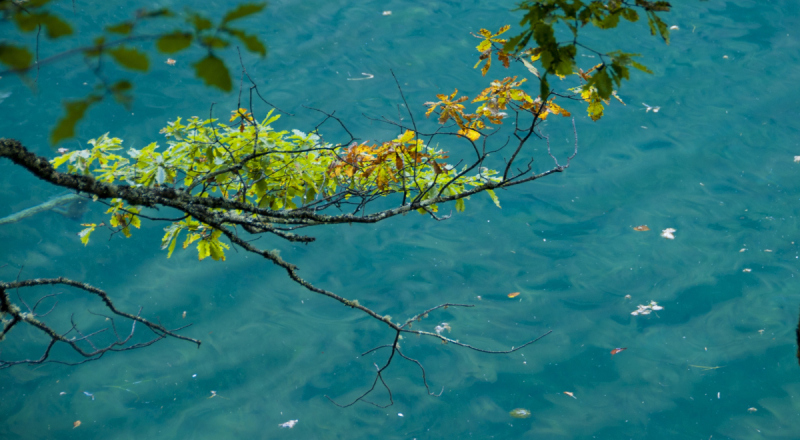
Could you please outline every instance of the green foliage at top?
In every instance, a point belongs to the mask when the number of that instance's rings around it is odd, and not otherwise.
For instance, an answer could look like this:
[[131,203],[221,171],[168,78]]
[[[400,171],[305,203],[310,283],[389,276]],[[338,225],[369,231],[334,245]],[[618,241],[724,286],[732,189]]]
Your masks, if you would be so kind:
[[[497,38],[508,30],[510,26],[503,26],[497,34],[484,30],[475,36],[483,40],[477,47],[486,63],[482,70],[484,76],[490,67],[492,52],[508,68],[510,58],[522,61],[528,69],[538,77],[540,82],[540,97],[545,100],[553,91],[548,77],[556,76],[562,78],[574,74],[580,76],[582,84],[580,90],[575,90],[588,104],[588,115],[595,121],[602,116],[603,104],[613,96],[624,80],[629,79],[630,67],[649,73],[649,69],[634,59],[640,55],[617,50],[605,53],[597,52],[579,43],[579,31],[588,24],[604,30],[615,28],[621,20],[637,22],[642,12],[646,16],[651,34],[660,36],[668,45],[669,41],[669,29],[658,13],[670,12],[671,4],[665,1],[629,0],[524,0],[516,10],[525,13],[520,23],[523,28],[522,32],[508,39]],[[599,56],[601,62],[584,72],[575,60],[580,50],[587,50]],[[556,26],[560,24],[569,30],[572,37],[564,41],[557,41]],[[532,63],[538,61],[541,66],[541,70],[535,68]]]
[[[230,47],[233,41],[240,41],[247,50],[260,56],[266,56],[267,48],[255,35],[235,26],[236,21],[260,12],[267,6],[265,2],[239,4],[223,14],[217,23],[191,10],[185,14],[187,24],[155,36],[155,47],[159,52],[172,55],[189,47],[195,43],[206,49],[206,54],[192,64],[196,77],[203,80],[204,84],[225,91],[232,90],[231,76],[228,68],[216,52]],[[93,44],[70,51],[82,55],[89,61],[96,61],[98,68],[106,57],[124,69],[147,73],[150,67],[150,56],[134,45],[134,41],[154,38],[135,34],[137,27],[146,20],[175,18],[175,13],[166,8],[151,9],[138,10],[132,19],[104,26],[104,33],[95,38]],[[0,20],[13,23],[20,34],[37,32],[42,29],[48,38],[53,39],[71,36],[74,32],[69,23],[49,10],[51,0],[0,0]],[[109,83],[99,78],[93,91],[83,98],[65,102],[65,115],[58,121],[51,134],[52,144],[74,136],[77,124],[91,106],[110,96],[122,105],[129,106],[133,98],[131,81],[125,80]],[[49,60],[34,60],[35,41],[31,40],[28,44],[20,44],[15,32],[0,37],[0,63],[9,69],[0,72],[0,76],[10,73],[24,75],[34,67],[36,61],[43,67]]]
[[[181,189],[198,197],[217,196],[274,212],[282,212],[305,209],[314,211],[331,200],[393,195],[401,196],[406,200],[424,201],[442,195],[454,195],[489,181],[499,181],[495,171],[482,168],[477,175],[458,175],[459,171],[444,162],[447,157],[444,152],[426,144],[409,130],[392,140],[377,144],[366,143],[337,146],[324,142],[319,134],[276,130],[271,125],[280,118],[272,110],[260,123],[244,108],[232,113],[230,127],[214,119],[204,120],[194,117],[185,121],[179,118],[160,131],[167,137],[166,149],[154,142],[141,149],[130,148],[123,153],[122,140],[104,135],[88,142],[92,148],[64,153],[51,162],[57,168],[66,166],[68,173],[92,176],[102,182],[148,187],[166,186]],[[162,245],[171,255],[181,231],[187,231],[184,248],[197,241],[198,258],[224,259],[225,244],[219,241],[220,230],[189,217],[172,223],[166,230]],[[139,207],[124,206],[121,200],[112,199],[110,226],[130,236],[130,226],[139,227]],[[88,223],[80,236],[85,245],[90,235],[98,225]],[[463,200],[458,200],[457,209],[464,210]],[[495,194],[489,193],[493,200],[499,205]],[[435,204],[426,209],[436,212]]]

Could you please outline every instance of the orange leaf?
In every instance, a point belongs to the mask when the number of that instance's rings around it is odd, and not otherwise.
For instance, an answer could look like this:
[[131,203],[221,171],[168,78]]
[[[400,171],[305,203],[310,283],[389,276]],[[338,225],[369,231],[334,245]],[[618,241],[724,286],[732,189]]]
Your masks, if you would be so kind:
[[514,298],[520,295],[520,292],[513,292],[506,295],[510,298]]
[[489,69],[491,65],[491,59],[489,56],[486,60],[486,62],[481,70],[482,76],[485,76]]
[[636,231],[648,231],[650,230],[648,226],[646,225],[642,225],[632,228]]
[[615,348],[610,352],[612,356],[621,352],[627,349],[628,348]]

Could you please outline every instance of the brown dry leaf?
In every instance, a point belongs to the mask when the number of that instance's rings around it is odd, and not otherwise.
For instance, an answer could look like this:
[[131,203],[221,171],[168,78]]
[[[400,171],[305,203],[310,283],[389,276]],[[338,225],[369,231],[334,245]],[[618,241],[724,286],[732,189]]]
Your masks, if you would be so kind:
[[510,298],[514,298],[520,295],[520,292],[513,292],[506,295]]
[[574,393],[572,392],[567,391],[563,392],[563,393],[575,399],[577,399],[574,395]]
[[78,420],[73,423],[73,429],[74,429],[80,426],[82,421]]
[[650,230],[648,226],[646,225],[642,225],[632,228],[636,231],[648,231]]

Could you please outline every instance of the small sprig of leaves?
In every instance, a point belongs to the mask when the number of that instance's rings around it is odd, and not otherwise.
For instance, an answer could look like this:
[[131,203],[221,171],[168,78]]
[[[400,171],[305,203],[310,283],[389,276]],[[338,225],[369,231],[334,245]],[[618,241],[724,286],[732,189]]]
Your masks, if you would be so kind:
[[[90,176],[109,184],[120,182],[133,187],[169,187],[179,189],[198,197],[210,197],[216,193],[228,200],[276,212],[310,209],[317,212],[355,197],[368,198],[402,195],[402,199],[418,203],[444,195],[454,195],[499,179],[496,171],[483,168],[476,175],[465,175],[466,166],[460,171],[445,162],[448,157],[446,152],[426,144],[410,129],[394,139],[380,143],[353,143],[349,145],[334,145],[324,142],[318,133],[274,130],[271,125],[281,117],[271,110],[260,123],[245,108],[232,112],[231,127],[214,119],[204,120],[194,117],[186,121],[178,118],[159,132],[167,137],[167,148],[162,149],[154,142],[139,150],[132,148],[120,154],[122,140],[105,135],[89,141],[92,148],[65,152],[51,161],[55,168],[66,166],[68,173]],[[216,260],[224,260],[228,246],[220,241],[221,233],[218,225],[208,225],[188,216],[172,222],[166,229],[161,246],[171,256],[181,232],[187,233],[183,249],[196,242],[200,261],[209,256]],[[123,205],[121,200],[111,199],[109,227],[130,237],[132,227],[139,228],[141,207]],[[85,245],[97,225],[87,223],[79,235]],[[420,213],[438,212],[436,203],[419,209]],[[457,211],[463,211],[465,207],[463,199],[456,201]],[[499,207],[499,201],[493,191],[486,191]],[[451,116],[467,116],[461,110]]]
[[[579,30],[589,24],[604,30],[616,28],[621,19],[631,22],[638,22],[641,11],[645,13],[651,34],[660,36],[668,45],[669,41],[669,28],[658,14],[671,10],[671,4],[665,1],[627,0],[525,0],[515,9],[525,13],[520,23],[523,28],[522,32],[506,40],[497,37],[509,30],[509,25],[504,26],[496,33],[483,29],[475,36],[483,40],[476,48],[481,53],[476,67],[486,60],[481,72],[484,76],[489,69],[493,52],[504,67],[509,67],[509,60],[519,61],[540,80],[539,98],[545,99],[555,92],[547,77],[554,75],[562,79],[570,75],[579,75],[582,85],[577,89],[570,89],[576,99],[581,99],[588,103],[587,113],[594,121],[603,116],[603,106],[613,95],[617,100],[616,91],[630,75],[630,67],[651,74],[648,68],[634,59],[641,55],[620,50],[602,53],[585,46],[579,42]],[[584,72],[577,64],[576,59],[579,49],[588,51],[602,59],[600,63]],[[557,41],[555,26],[561,23],[569,29],[573,39],[565,41]],[[541,64],[541,69],[534,67],[534,62]]]
[[[38,59],[38,35],[35,55],[30,48],[18,43],[12,32],[10,41],[0,37],[0,63],[8,68],[0,74],[17,74],[24,77],[34,70],[72,55],[81,55],[91,64],[96,66],[93,71],[99,80],[91,92],[82,98],[66,101],[64,105],[65,114],[56,124],[51,133],[51,141],[54,145],[61,141],[75,136],[77,124],[91,107],[109,96],[128,109],[133,101],[133,83],[126,79],[110,82],[102,74],[103,61],[109,58],[121,68],[144,73],[150,69],[150,57],[134,44],[144,40],[156,40],[156,49],[162,53],[171,55],[184,50],[194,42],[207,50],[205,56],[192,64],[196,77],[202,80],[205,85],[229,92],[232,88],[230,71],[217,52],[229,48],[233,39],[240,41],[248,51],[263,57],[267,55],[267,48],[257,37],[234,25],[236,21],[260,12],[267,6],[265,2],[240,4],[224,14],[217,24],[197,12],[189,10],[184,14],[187,24],[158,35],[140,35],[135,32],[144,21],[173,18],[179,15],[167,8],[137,10],[133,18],[104,27],[102,34],[93,40],[93,44],[69,50],[42,60]],[[14,22],[19,33],[30,33],[44,28],[47,38],[54,39],[71,36],[74,32],[69,23],[48,9],[51,0],[9,1],[0,1],[0,20]]]

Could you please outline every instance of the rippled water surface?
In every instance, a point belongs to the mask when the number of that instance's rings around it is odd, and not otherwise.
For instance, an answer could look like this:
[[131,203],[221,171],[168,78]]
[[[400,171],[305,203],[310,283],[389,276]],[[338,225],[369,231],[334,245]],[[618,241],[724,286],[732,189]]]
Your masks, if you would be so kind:
[[[289,438],[307,439],[580,438],[791,439],[800,436],[800,375],[794,339],[800,301],[798,270],[799,154],[800,7],[796,1],[680,1],[666,21],[677,27],[668,46],[649,36],[645,24],[627,25],[616,35],[588,34],[587,45],[641,53],[654,75],[635,73],[619,92],[626,104],[613,103],[602,120],[593,124],[576,105],[579,153],[567,172],[500,193],[501,210],[486,196],[472,197],[466,210],[441,223],[415,213],[373,225],[337,226],[317,231],[315,244],[296,246],[265,237],[257,243],[298,265],[306,279],[400,320],[445,301],[476,304],[473,309],[436,312],[418,325],[427,330],[447,321],[453,338],[494,350],[507,349],[552,330],[548,337],[512,355],[489,355],[411,337],[401,342],[406,353],[422,362],[435,397],[427,396],[416,364],[396,361],[386,375],[396,404],[383,410],[363,403],[341,410],[323,396],[347,402],[370,385],[375,364],[386,360],[383,351],[361,357],[361,352],[392,341],[392,334],[373,320],[291,283],[282,271],[257,257],[231,251],[227,262],[197,261],[194,251],[176,252],[170,260],[159,248],[163,224],[147,223],[129,239],[98,231],[87,248],[75,237],[81,222],[102,222],[104,207],[93,206],[78,220],[50,212],[0,227],[2,278],[11,281],[23,265],[22,278],[65,276],[106,289],[121,307],[172,326],[193,323],[184,333],[203,340],[201,348],[174,340],[78,366],[17,367],[0,371],[0,439]],[[510,1],[341,2],[333,1],[276,1],[248,26],[270,45],[268,59],[245,58],[248,70],[270,102],[295,115],[281,120],[285,128],[309,129],[321,118],[303,105],[335,111],[360,139],[385,140],[397,132],[366,117],[397,117],[400,98],[390,71],[397,75],[416,119],[424,119],[424,102],[455,88],[473,97],[489,80],[471,68],[477,59],[471,32],[519,21]],[[226,112],[236,107],[236,93],[223,94],[201,86],[182,57],[171,67],[156,58],[149,74],[136,79],[136,103],[130,111],[109,103],[91,111],[67,149],[107,132],[136,148],[161,139],[157,131],[173,118]],[[13,77],[0,79],[1,136],[18,138],[38,154],[53,156],[46,133],[60,114],[60,100],[85,94],[94,79],[81,59],[42,69],[38,94]],[[0,162],[0,218],[64,193],[5,161]],[[112,4],[76,2],[63,10],[89,41],[95,20],[121,20],[129,15]],[[553,120],[545,127],[557,156],[567,157],[574,141],[570,122]],[[0,346],[4,357],[37,355],[22,345],[41,340],[22,328]],[[72,294],[59,302],[87,323],[103,324],[84,311],[100,309],[93,300]],[[632,317],[631,312],[653,300],[664,310]],[[203,7],[210,12],[230,7],[228,3],[212,2]],[[530,410],[529,419],[510,417],[516,407]],[[546,170],[551,159],[541,154],[533,166]],[[676,229],[674,241],[658,236],[666,228]],[[463,145],[439,145],[458,157]],[[280,423],[297,419],[294,429],[279,428]],[[647,224],[652,231],[636,232],[631,227]],[[611,349],[628,348],[612,357]]]

